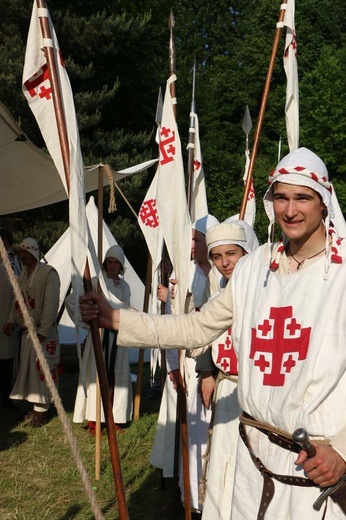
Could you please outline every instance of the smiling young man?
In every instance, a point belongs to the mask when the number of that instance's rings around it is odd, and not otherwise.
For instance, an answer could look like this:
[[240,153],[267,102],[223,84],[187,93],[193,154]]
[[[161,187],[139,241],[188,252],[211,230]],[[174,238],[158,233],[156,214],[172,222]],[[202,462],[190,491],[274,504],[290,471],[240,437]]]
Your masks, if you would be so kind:
[[[323,488],[335,485],[346,473],[346,300],[345,296],[346,276],[346,221],[337,218],[338,205],[324,162],[308,149],[301,148],[284,157],[269,176],[269,188],[264,198],[265,209],[270,222],[268,237],[276,220],[284,234],[277,244],[265,244],[239,261],[228,284],[218,297],[209,301],[199,312],[192,315],[155,317],[132,311],[113,310],[99,295],[88,294],[80,305],[85,321],[98,317],[99,323],[120,329],[118,339],[121,344],[143,347],[174,348],[184,345],[194,347],[208,344],[231,326],[233,341],[239,364],[238,399],[243,412],[240,421],[241,440],[238,445],[231,515],[232,520],[253,520],[260,517],[269,520],[342,520],[345,516],[339,504],[328,498],[320,512],[312,508]],[[292,441],[292,432],[301,427],[306,429],[317,453],[311,458]]]
[[325,252],[326,245],[325,242],[325,227],[321,218],[325,206],[320,195],[310,187],[304,186],[297,186],[278,182],[273,185],[273,208],[276,220],[289,241],[286,248],[286,253],[290,260],[290,268],[291,272],[299,270],[305,261],[315,258]]

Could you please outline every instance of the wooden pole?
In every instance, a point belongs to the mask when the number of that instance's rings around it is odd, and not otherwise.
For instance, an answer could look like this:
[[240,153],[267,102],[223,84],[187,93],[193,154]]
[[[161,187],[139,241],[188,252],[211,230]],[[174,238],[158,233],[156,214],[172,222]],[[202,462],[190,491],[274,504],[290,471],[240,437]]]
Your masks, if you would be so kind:
[[[139,419],[140,406],[141,392],[143,380],[144,354],[144,349],[139,349],[138,365],[137,370],[137,378],[135,394],[134,403],[134,421]],[[148,254],[147,261],[145,290],[143,306],[143,311],[148,312],[149,305],[150,289],[151,280],[152,262],[150,254]]]
[[194,59],[193,74],[192,97],[190,111],[189,139],[188,146],[188,178],[187,201],[188,207],[191,213],[193,190],[194,161],[195,151],[195,130],[196,126],[195,117],[195,88],[196,66],[196,62]]
[[255,133],[247,178],[244,188],[242,201],[239,215],[239,219],[243,220],[245,215],[247,201],[251,186],[255,162],[257,155],[259,141],[264,119],[265,111],[270,89],[270,85],[272,77],[282,29],[282,24],[285,14],[285,7],[287,3],[287,0],[283,0],[281,3],[279,18],[277,24],[272,50],[269,64],[267,72],[263,94]]
[[[95,479],[100,480],[100,469],[101,447],[101,399],[100,384],[98,374],[96,374],[96,410],[95,445]],[[100,165],[98,168],[98,256],[99,264],[102,265],[103,255],[103,169]],[[99,285],[98,287],[99,292],[101,292]],[[102,334],[100,330],[98,334]]]
[[[127,520],[129,519],[122,477],[119,453],[114,423],[112,417],[112,410],[110,398],[106,371],[97,320],[95,319],[90,323],[90,327],[92,338],[98,375],[99,375],[101,392],[105,412],[111,461],[117,499],[120,520]],[[65,120],[57,70],[55,51],[52,46],[44,46],[44,51],[47,62],[48,71],[52,92],[56,120],[63,163],[68,191],[70,186],[70,156],[67,129]],[[36,0],[38,9],[46,10],[46,16],[40,16],[40,26],[43,39],[52,40],[48,18],[48,12],[45,0]],[[88,260],[87,258],[83,282],[85,291],[87,292],[92,290],[91,278]]]
[[[187,405],[186,396],[186,388],[180,369],[177,393],[177,419],[176,426],[179,424],[180,428],[180,434],[183,469],[184,495],[184,516],[185,520],[191,520],[191,507],[190,484],[189,466],[188,445]],[[175,23],[172,8],[169,17],[170,41],[169,47],[170,67],[170,71],[171,75],[175,73],[175,52],[174,45],[173,30]],[[176,86],[174,80],[170,85],[170,91],[172,99],[176,99]],[[175,448],[175,457],[179,457],[179,446],[176,438]],[[177,119],[177,113],[176,102],[173,107],[175,119]],[[181,353],[179,350],[179,362],[181,357]],[[178,433],[176,428],[176,437]]]

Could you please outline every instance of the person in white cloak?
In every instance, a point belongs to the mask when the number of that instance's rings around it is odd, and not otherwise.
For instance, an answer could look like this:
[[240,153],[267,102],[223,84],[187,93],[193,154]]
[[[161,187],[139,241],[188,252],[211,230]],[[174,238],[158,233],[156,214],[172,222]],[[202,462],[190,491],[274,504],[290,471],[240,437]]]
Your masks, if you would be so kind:
[[[342,483],[346,472],[346,355],[345,341],[346,319],[346,300],[344,296],[346,281],[346,227],[325,164],[317,155],[305,148],[299,148],[283,158],[269,176],[269,187],[264,198],[265,210],[270,220],[269,237],[275,220],[284,234],[277,244],[265,244],[239,261],[230,282],[220,294],[202,307],[201,312],[189,315],[155,317],[129,310],[112,309],[100,295],[89,293],[79,303],[85,321],[98,317],[99,324],[119,330],[118,341],[123,345],[176,348],[180,345],[204,346],[232,326],[233,342],[239,361],[238,399],[243,412],[240,421],[241,439],[238,444],[232,504],[232,520],[252,520],[259,517],[268,520],[340,520],[345,518],[345,505],[334,495],[326,495],[320,511],[315,503],[323,490]],[[305,428],[317,453],[311,456],[291,439],[296,428]]]
[[[1,289],[0,310],[0,384],[1,406],[5,408],[13,408],[13,403],[9,396],[12,390],[14,369],[14,363],[17,341],[15,334],[7,335],[3,332],[3,326],[6,322],[11,308],[13,296],[13,290],[4,265],[0,259],[0,285]],[[4,229],[0,229],[0,236],[7,252],[8,258],[11,264],[12,270],[17,277],[21,271],[17,257],[12,249],[13,241],[13,234],[8,230]]]
[[[23,269],[17,280],[21,289],[40,342],[54,382],[58,384],[58,369],[60,362],[60,348],[56,318],[58,314],[60,282],[58,273],[52,266],[40,262],[40,253],[38,243],[31,237],[25,239],[20,243],[18,252]],[[33,410],[26,416],[27,424],[33,427],[39,427],[45,425],[47,421],[47,415],[52,399],[40,365],[37,359],[36,352],[30,338],[17,300],[14,299],[7,321],[3,328],[4,333],[9,335],[13,333],[15,326],[18,327],[20,340],[18,373],[10,397],[14,400],[25,400],[33,404]]]
[[[166,363],[167,375],[162,396],[157,427],[150,459],[151,464],[161,469],[164,478],[174,477],[175,451],[175,443],[177,403],[178,374],[181,369],[186,385],[188,446],[190,491],[191,509],[196,515],[201,509],[199,493],[199,480],[202,474],[202,456],[205,449],[208,435],[208,430],[211,414],[210,410],[204,407],[198,397],[195,367],[195,360],[186,356],[183,351],[179,361],[178,350],[166,351]],[[189,305],[190,312],[201,307],[207,300],[210,294],[209,280],[210,266],[208,259],[206,243],[206,235],[208,228],[219,222],[213,215],[207,215],[192,223],[192,237],[190,275],[190,291],[191,295]],[[158,290],[158,297],[166,301],[166,313],[174,312],[174,285],[179,282],[175,280],[173,272],[169,291],[160,284]],[[184,502],[184,487],[182,461],[180,461],[179,474],[179,485],[181,492],[182,502]]]
[[[199,375],[199,391],[204,407],[209,408],[212,401],[212,417],[209,432],[209,441],[204,457],[203,477],[201,483],[200,495],[203,502],[203,519],[231,520],[231,498],[233,490],[234,471],[238,439],[238,418],[241,412],[237,398],[238,361],[232,344],[231,329],[227,329],[217,340],[213,341],[211,347],[202,355],[196,357],[196,370]],[[220,224],[212,227],[207,231],[206,242],[210,259],[222,277],[220,281],[220,291],[226,286],[230,279],[237,262],[245,255],[255,250],[258,246],[258,240],[254,231],[245,221],[235,220],[231,218]]]
[[[123,431],[122,426],[131,421],[133,409],[133,395],[128,350],[117,346],[116,333],[105,328],[102,333],[102,344],[105,360],[115,425],[117,431]],[[86,395],[80,378],[77,390],[73,418],[73,422],[78,423],[88,422],[88,429],[91,434],[95,435],[96,413],[96,364],[90,331],[86,340],[82,361],[82,369],[86,379]],[[130,285],[123,279],[125,257],[123,249],[116,244],[107,249],[102,266],[102,271],[106,285],[110,293],[129,306],[131,296]],[[72,319],[74,312],[74,298],[73,293],[66,298],[66,307]],[[101,422],[106,422],[102,405],[101,412]],[[93,279],[93,287],[97,288],[97,279]]]

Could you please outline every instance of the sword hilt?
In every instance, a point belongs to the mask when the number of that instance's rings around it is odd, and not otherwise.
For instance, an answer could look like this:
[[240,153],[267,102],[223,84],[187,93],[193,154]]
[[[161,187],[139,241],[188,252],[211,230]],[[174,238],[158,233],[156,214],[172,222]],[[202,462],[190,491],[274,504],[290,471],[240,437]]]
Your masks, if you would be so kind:
[[293,432],[292,436],[293,440],[301,446],[310,458],[314,457],[316,454],[316,449],[310,440],[307,431],[303,428],[298,428]]

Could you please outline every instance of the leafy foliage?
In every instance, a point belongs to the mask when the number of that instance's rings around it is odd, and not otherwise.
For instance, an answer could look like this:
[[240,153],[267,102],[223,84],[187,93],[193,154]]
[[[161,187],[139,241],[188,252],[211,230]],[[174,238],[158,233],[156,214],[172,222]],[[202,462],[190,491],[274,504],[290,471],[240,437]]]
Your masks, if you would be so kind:
[[[169,37],[167,3],[162,0],[122,1],[89,0],[85,1],[51,0],[48,4],[74,92],[84,160],[88,164],[102,161],[110,164],[113,169],[124,168],[157,155],[157,147],[154,139],[156,102],[159,86],[163,87],[170,72],[168,47]],[[239,211],[242,196],[245,138],[242,128],[243,111],[248,104],[253,121],[253,129],[250,135],[250,148],[257,122],[281,2],[246,0],[179,0],[174,4],[178,116],[179,129],[183,145],[188,142],[188,131],[194,57],[197,65],[196,90],[196,109],[198,114],[210,212],[221,220]],[[296,4],[300,101],[300,144],[311,148],[325,160],[337,185],[339,197],[342,203],[346,200],[344,175],[346,168],[344,153],[346,129],[343,114],[345,95],[343,67],[346,50],[343,22],[346,15],[346,4],[341,0],[307,0]],[[39,131],[21,92],[21,78],[31,7],[23,0],[12,0],[0,18],[0,79],[1,99],[21,124],[23,130],[36,145],[44,147]],[[278,141],[282,137],[282,156],[288,152],[284,112],[286,80],[282,62],[284,32],[283,30],[271,82],[254,174],[258,213],[256,225],[261,240],[266,240],[266,221],[260,200],[266,190],[265,178],[277,161]],[[118,214],[104,216],[121,245],[127,250],[131,261],[143,278],[145,270],[146,246],[131,211],[118,193]],[[28,218],[21,214],[13,216],[12,228],[27,234],[55,228],[50,224],[57,221],[56,232],[66,225],[66,211],[54,206],[30,212]],[[136,212],[139,208],[154,172],[150,171],[122,181],[121,188]],[[53,233],[42,232],[42,236],[49,236],[54,241]]]

